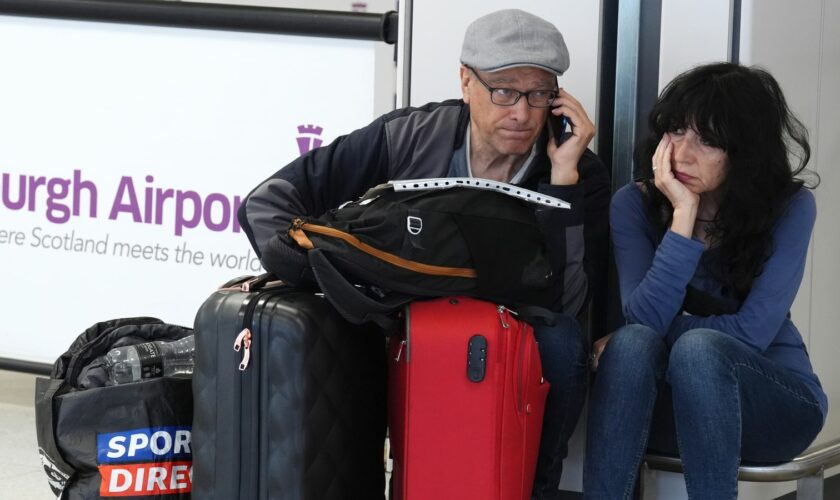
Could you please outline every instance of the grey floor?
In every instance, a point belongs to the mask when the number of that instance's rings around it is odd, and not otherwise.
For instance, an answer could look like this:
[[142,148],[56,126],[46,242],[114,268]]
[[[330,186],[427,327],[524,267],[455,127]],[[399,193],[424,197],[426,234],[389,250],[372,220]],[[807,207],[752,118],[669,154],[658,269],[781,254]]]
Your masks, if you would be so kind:
[[34,401],[35,375],[0,370],[0,498],[20,500],[40,500],[55,499],[48,485],[45,474],[40,462],[35,430]]
[[[45,474],[40,462],[35,430],[34,397],[35,376],[23,373],[0,370],[0,499],[29,500],[51,500],[55,499],[48,485]],[[825,498],[840,498],[840,475],[827,479],[826,484]],[[580,494],[569,493],[562,497],[569,500],[580,498]],[[790,494],[776,500],[794,500],[796,495]]]

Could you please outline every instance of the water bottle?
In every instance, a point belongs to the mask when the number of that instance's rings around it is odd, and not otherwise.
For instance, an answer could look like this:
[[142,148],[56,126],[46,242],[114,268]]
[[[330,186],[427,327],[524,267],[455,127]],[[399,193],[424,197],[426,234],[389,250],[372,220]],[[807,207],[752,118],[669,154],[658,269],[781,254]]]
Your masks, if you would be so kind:
[[194,366],[194,335],[189,335],[178,340],[172,341],[156,341],[111,349],[105,356],[105,365],[111,384],[120,384],[164,376],[170,376],[191,377]]

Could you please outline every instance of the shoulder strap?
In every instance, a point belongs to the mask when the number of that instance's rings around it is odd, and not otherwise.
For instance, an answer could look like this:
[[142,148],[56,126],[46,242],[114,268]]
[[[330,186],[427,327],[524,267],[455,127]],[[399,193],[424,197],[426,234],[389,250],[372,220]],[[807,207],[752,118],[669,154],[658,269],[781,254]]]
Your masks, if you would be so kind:
[[504,182],[466,177],[453,177],[449,178],[437,178],[391,181],[384,185],[376,186],[381,191],[381,186],[392,186],[395,191],[414,191],[447,189],[457,187],[471,188],[491,191],[503,194],[531,203],[548,207],[570,209],[571,204],[561,199]]
[[373,322],[383,328],[386,332],[391,331],[396,327],[395,313],[416,297],[408,295],[392,293],[380,300],[370,297],[346,279],[334,266],[321,249],[316,248],[308,252],[309,258],[313,273],[324,295],[344,318],[355,324],[362,324],[368,322]]
[[75,469],[63,459],[56,442],[54,420],[55,415],[54,398],[65,388],[64,379],[50,379],[38,377],[36,381],[35,407],[36,417],[36,433],[40,457],[53,493],[60,497],[65,487],[75,474]]

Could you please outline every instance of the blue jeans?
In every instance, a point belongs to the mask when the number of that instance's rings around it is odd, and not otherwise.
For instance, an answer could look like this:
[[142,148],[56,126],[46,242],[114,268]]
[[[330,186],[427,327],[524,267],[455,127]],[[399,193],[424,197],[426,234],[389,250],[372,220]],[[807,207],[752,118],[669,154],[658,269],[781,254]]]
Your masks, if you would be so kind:
[[788,461],[806,448],[821,429],[823,421],[817,400],[795,374],[771,361],[741,342],[724,333],[707,329],[692,330],[683,334],[669,351],[660,335],[644,325],[628,325],[617,331],[609,341],[601,357],[593,388],[587,431],[587,448],[584,466],[584,499],[632,499],[642,456],[649,445],[658,451],[680,455],[683,464],[689,499],[737,499],[737,470],[741,461],[773,463]]
[[555,314],[553,326],[534,324],[534,334],[538,345],[544,377],[550,384],[545,410],[539,454],[532,498],[538,500],[556,499],[559,495],[558,487],[562,471],[562,462],[568,453],[568,442],[578,421],[584,403],[587,387],[587,359],[588,347],[577,321],[570,316]]

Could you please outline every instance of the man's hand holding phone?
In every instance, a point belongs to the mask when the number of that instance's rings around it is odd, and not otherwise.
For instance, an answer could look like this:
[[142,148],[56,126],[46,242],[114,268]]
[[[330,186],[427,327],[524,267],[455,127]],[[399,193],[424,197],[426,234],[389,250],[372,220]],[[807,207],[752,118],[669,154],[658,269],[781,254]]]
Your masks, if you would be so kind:
[[[547,153],[552,163],[551,184],[568,185],[578,183],[577,163],[595,134],[595,128],[582,106],[573,96],[563,89],[559,89],[558,95],[552,103],[554,107],[549,109],[548,123],[554,140],[549,141]],[[567,127],[570,133],[561,144],[560,139]],[[555,130],[562,132],[555,135]],[[563,126],[563,120],[568,127]]]
[[562,135],[566,132],[567,120],[565,116],[561,115],[555,115],[552,113],[548,113],[548,121],[550,132],[556,146],[560,146],[562,142]]

